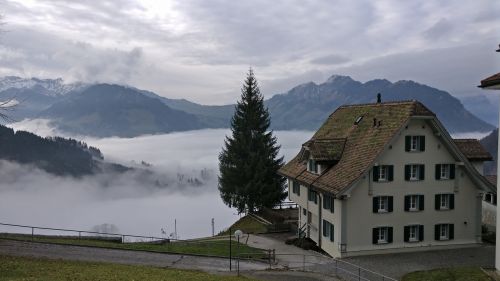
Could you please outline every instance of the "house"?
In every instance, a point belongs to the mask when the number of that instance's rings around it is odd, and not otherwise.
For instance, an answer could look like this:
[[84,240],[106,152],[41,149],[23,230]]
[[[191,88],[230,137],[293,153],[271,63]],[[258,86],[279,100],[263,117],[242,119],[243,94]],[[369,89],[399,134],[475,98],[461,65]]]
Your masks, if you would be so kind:
[[492,159],[477,140],[453,140],[435,114],[418,101],[380,102],[375,103],[342,106],[333,112],[312,138],[303,145],[298,155],[280,169],[279,173],[288,179],[289,199],[299,205],[299,234],[308,237],[333,257],[337,257],[443,248],[463,247],[481,242],[481,209],[483,194],[492,191],[493,186],[482,174],[482,162]]

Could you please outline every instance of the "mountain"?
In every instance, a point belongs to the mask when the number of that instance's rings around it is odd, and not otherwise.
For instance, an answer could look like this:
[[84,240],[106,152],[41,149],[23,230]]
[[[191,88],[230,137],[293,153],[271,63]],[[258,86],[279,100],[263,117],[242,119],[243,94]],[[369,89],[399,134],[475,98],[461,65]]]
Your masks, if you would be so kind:
[[381,93],[383,101],[412,100],[419,100],[435,113],[448,130],[453,133],[462,132],[484,132],[494,130],[493,126],[478,118],[469,112],[458,99],[443,91],[411,81],[400,81],[393,83],[384,79],[377,79],[362,83],[347,76],[334,75],[325,82],[319,85],[312,82],[300,85],[283,94],[274,96],[266,102],[271,114],[274,129],[288,130],[293,129],[316,130],[332,112],[341,105],[348,104],[369,103],[375,101],[377,93]]
[[469,96],[461,98],[462,103],[464,104],[465,108],[475,115],[489,123],[494,125],[498,125],[498,105],[500,101],[500,97],[497,95],[476,95],[472,96]]
[[32,133],[21,131],[14,131],[13,129],[0,125],[0,159],[4,160],[13,161],[22,164],[27,164],[36,166],[50,173],[58,175],[69,175],[77,177],[84,175],[93,174],[101,171],[108,165],[119,170],[126,170],[127,168],[114,164],[108,164],[103,161],[103,157],[99,149],[87,146],[85,143],[71,139],[66,139],[58,137],[48,138],[43,138]]
[[71,93],[76,93],[80,92],[90,85],[82,83],[65,83],[61,78],[55,79],[21,78],[14,76],[7,76],[0,79],[0,101],[10,100],[18,104],[15,109],[9,112],[9,118],[14,121],[20,121],[26,118],[34,118],[42,111]]
[[[207,128],[229,128],[235,105],[212,106],[199,104],[183,99],[171,99],[160,96],[152,92],[121,85],[97,84],[92,85],[80,83],[66,84],[60,79],[23,79],[16,77],[6,77],[0,80],[0,101],[14,97],[22,102],[11,114],[16,121],[25,118],[48,118],[61,130],[70,133],[103,137],[111,136],[132,137],[144,134],[153,134]],[[299,85],[284,93],[276,95],[265,101],[271,115],[271,129],[288,130],[316,130],[335,109],[344,104],[368,103],[374,102],[377,93],[381,93],[383,101],[409,100],[414,99],[419,100],[435,112],[444,125],[451,133],[468,132],[485,132],[493,130],[493,126],[475,116],[456,98],[444,91],[411,81],[398,81],[394,83],[384,79],[377,79],[362,83],[347,76],[333,75],[325,83],[318,84],[311,82]],[[486,106],[487,101],[483,99],[467,100],[467,107],[472,109],[476,108],[475,112],[483,112],[481,116],[488,116],[490,109]]]
[[480,140],[481,143],[492,156],[494,160],[489,162],[486,162],[484,166],[484,174],[486,175],[490,175],[497,174],[497,170],[498,136],[498,129],[496,129],[493,131],[487,136]]
[[204,127],[195,115],[170,108],[156,99],[147,96],[131,88],[117,85],[103,84],[97,84],[88,87],[80,93],[71,95],[65,99],[61,100],[39,114],[39,117],[51,119],[53,124],[60,130],[71,133],[101,137],[117,136],[122,137],[132,137],[144,134],[152,134],[199,129]]

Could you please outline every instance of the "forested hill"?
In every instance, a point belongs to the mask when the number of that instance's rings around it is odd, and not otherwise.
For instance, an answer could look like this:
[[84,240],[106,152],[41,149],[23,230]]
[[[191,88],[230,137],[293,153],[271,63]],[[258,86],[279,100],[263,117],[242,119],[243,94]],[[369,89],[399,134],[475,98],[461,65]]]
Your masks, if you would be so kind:
[[[68,139],[57,137],[43,138],[32,133],[23,131],[14,131],[13,129],[0,125],[0,159],[7,160],[23,164],[28,164],[36,166],[50,173],[58,175],[70,175],[76,177],[95,173],[101,171],[101,163],[103,156],[99,149],[93,147],[89,147],[86,143],[72,139]],[[121,168],[117,164],[115,168]]]

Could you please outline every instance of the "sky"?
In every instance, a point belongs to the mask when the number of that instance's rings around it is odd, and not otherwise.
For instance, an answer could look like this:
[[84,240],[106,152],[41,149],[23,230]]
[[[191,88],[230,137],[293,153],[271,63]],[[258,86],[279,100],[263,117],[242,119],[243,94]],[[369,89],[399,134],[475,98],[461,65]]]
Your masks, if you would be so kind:
[[232,104],[240,97],[240,86],[250,66],[254,69],[265,97],[284,92],[299,84],[311,81],[321,83],[334,74],[349,75],[361,82],[383,77],[392,81],[412,80],[445,90],[460,97],[485,93],[476,87],[481,79],[500,71],[500,54],[494,52],[500,42],[500,0],[431,1],[365,0],[327,0],[323,1],[285,0],[268,1],[262,0],[244,1],[218,0],[68,1],[0,0],[0,11],[3,23],[0,38],[0,76],[13,75],[24,77],[53,78],[60,77],[67,81],[100,82],[127,84],[171,98],[183,98],[206,104]]

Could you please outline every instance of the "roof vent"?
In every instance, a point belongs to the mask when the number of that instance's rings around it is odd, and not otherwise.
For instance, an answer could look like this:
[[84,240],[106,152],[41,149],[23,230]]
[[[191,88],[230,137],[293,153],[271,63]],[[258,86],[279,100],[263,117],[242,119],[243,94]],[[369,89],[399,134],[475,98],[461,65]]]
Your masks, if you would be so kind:
[[378,93],[377,96],[377,103],[381,103],[381,93]]

